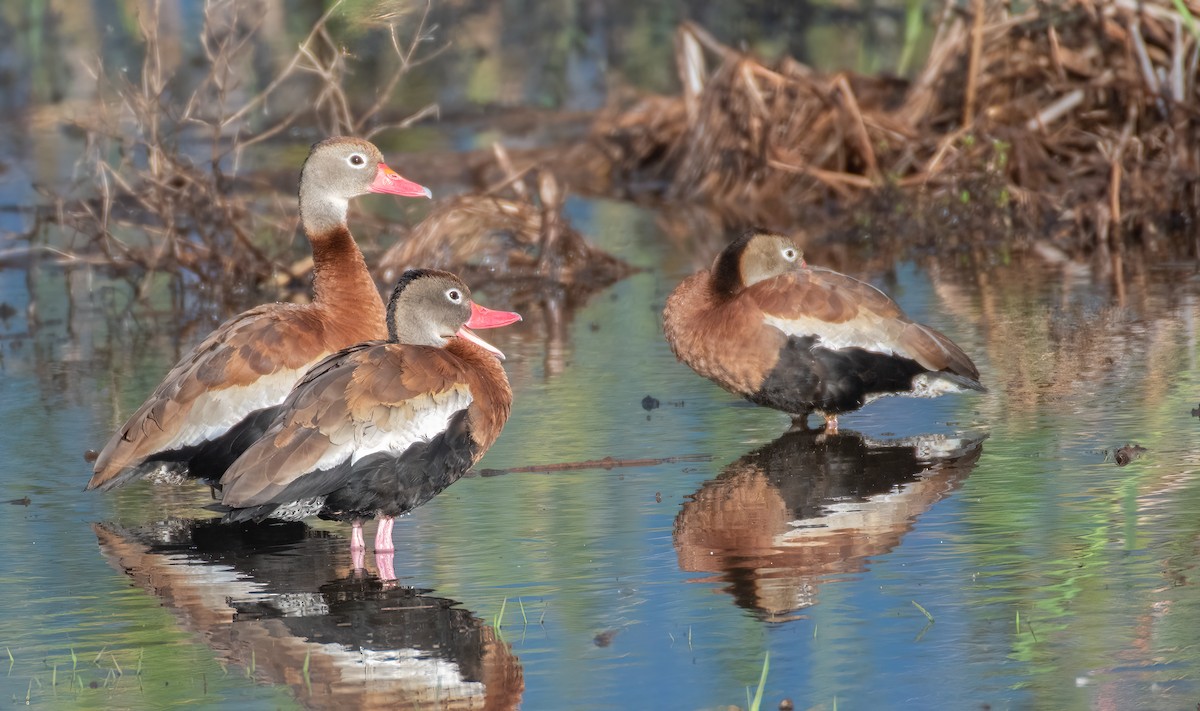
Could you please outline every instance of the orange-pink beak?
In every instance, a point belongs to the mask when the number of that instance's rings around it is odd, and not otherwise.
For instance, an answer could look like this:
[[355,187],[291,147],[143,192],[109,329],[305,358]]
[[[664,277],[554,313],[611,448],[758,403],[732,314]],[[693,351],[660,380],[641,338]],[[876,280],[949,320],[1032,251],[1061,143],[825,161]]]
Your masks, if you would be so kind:
[[456,335],[476,344],[492,353],[501,360],[505,358],[502,352],[473,333],[469,328],[480,329],[502,327],[523,320],[518,313],[488,309],[472,302],[472,313],[466,324],[458,330]]
[[382,162],[378,164],[376,177],[368,189],[372,192],[410,197],[421,197],[432,198],[431,191],[427,188],[409,180],[403,177]]

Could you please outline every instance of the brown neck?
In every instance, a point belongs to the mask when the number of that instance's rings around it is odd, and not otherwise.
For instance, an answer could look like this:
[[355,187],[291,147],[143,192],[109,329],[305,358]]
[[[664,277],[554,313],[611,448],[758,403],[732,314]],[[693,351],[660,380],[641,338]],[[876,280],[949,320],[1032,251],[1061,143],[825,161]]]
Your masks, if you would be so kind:
[[451,338],[445,349],[464,362],[466,378],[473,397],[469,415],[472,437],[478,446],[476,454],[477,460],[495,442],[509,416],[512,402],[512,392],[505,372],[499,360],[492,354],[477,345],[456,337]]
[[378,290],[370,274],[362,254],[346,226],[342,225],[318,235],[309,235],[314,261],[314,303],[334,313],[336,320],[358,324],[366,334],[363,339],[384,339],[387,335],[384,306]]

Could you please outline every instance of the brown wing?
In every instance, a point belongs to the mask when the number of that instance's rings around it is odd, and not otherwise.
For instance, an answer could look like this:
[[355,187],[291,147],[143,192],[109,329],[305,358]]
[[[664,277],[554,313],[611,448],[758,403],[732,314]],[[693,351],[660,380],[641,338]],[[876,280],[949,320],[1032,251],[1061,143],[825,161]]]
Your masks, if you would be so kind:
[[224,504],[237,508],[290,501],[328,493],[342,486],[350,472],[343,464],[379,451],[402,451],[415,442],[429,439],[444,430],[452,414],[470,407],[473,397],[463,363],[443,349],[399,344],[370,344],[349,349],[331,357],[313,369],[286,399],[281,411],[267,433],[232,465],[222,479]]
[[890,353],[913,359],[929,370],[948,372],[978,381],[978,371],[967,355],[947,337],[934,329],[910,320],[894,301],[871,285],[840,273],[818,268],[810,268],[755,284],[744,291],[743,297],[750,299],[761,309],[765,322],[790,336],[817,336],[830,348],[856,347],[875,352]]
[[339,344],[331,347],[326,326],[315,309],[298,305],[271,304],[252,309],[224,323],[180,361],[152,394],[107,443],[96,460],[88,489],[103,488],[121,483],[120,474],[154,454],[195,444],[219,435],[253,411],[279,403],[310,364],[336,350]]

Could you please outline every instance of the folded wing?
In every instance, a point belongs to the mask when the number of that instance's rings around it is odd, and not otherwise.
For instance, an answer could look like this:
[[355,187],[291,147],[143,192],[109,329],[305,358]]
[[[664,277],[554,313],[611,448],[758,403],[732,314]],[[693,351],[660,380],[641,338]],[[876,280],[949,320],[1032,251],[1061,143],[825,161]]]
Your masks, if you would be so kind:
[[819,345],[831,349],[853,348],[911,359],[929,371],[946,373],[962,380],[964,385],[980,389],[978,371],[968,356],[946,336],[934,329],[909,319],[895,302],[871,285],[840,273],[818,268],[810,268],[789,275],[755,284],[747,289],[747,295],[753,298],[763,312],[765,323],[790,336],[816,338]]
[[357,346],[339,353],[314,366],[283,403],[280,413],[265,435],[235,462],[222,479],[224,504],[237,508],[289,502],[325,495],[345,485],[354,472],[354,464],[377,454],[398,456],[414,444],[427,441],[446,430],[453,415],[469,407],[473,398],[458,365],[439,348],[376,343]]

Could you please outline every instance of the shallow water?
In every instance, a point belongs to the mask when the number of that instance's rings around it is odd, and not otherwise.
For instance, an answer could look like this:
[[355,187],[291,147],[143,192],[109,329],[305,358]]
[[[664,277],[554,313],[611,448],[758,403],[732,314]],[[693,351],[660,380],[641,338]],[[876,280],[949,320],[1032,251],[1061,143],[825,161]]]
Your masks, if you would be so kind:
[[[744,702],[771,653],[764,698],[771,709],[785,697],[806,706],[1057,708],[1120,707],[1177,708],[1196,699],[1195,591],[1197,474],[1196,279],[1176,271],[1151,274],[1118,307],[1104,285],[1030,265],[992,268],[984,280],[909,263],[898,264],[888,287],[911,314],[947,332],[976,357],[990,393],[925,401],[889,399],[844,418],[839,436],[783,435],[787,418],[737,401],[675,362],[659,332],[658,307],[693,259],[666,246],[639,212],[609,205],[581,229],[616,241],[639,263],[660,265],[599,294],[573,316],[561,353],[551,358],[534,322],[495,332],[516,391],[512,419],[480,467],[491,470],[585,460],[690,457],[688,461],[575,471],[506,473],[465,479],[396,525],[398,588],[378,582],[370,554],[365,579],[354,578],[343,526],[287,527],[273,543],[195,542],[213,534],[207,489],[132,486],[107,496],[84,492],[83,448],[97,446],[147,392],[178,353],[173,339],[156,336],[113,349],[100,310],[84,305],[68,316],[47,297],[36,329],[23,316],[29,296],[21,272],[2,272],[3,299],[17,310],[2,328],[4,499],[29,499],[0,507],[7,537],[0,639],[14,657],[3,683],[5,697],[51,704],[154,707],[164,703],[362,705],[379,698],[426,708],[437,700],[546,708],[707,708]],[[1148,448],[1145,456],[1118,468],[1109,453],[1131,441]],[[63,291],[62,274],[46,271],[37,284],[49,296]],[[658,409],[643,409],[646,394],[660,400]]]
[[[99,447],[179,357],[228,313],[188,302],[178,313],[166,286],[153,289],[150,305],[125,312],[126,285],[86,266],[69,272],[44,264],[0,270],[0,381],[0,524],[7,538],[0,575],[0,699],[49,707],[160,708],[167,706],[481,708],[745,708],[757,687],[769,653],[762,708],[791,699],[797,708],[1184,708],[1200,701],[1200,596],[1190,578],[1198,562],[1200,475],[1196,322],[1200,312],[1198,265],[1130,266],[1120,281],[1093,264],[1050,266],[1022,253],[966,266],[922,254],[872,273],[843,268],[886,289],[914,317],[947,333],[974,357],[991,392],[921,401],[889,398],[843,418],[837,437],[785,433],[787,417],[740,402],[675,361],[661,335],[659,312],[671,287],[711,256],[708,239],[681,244],[661,233],[653,212],[610,201],[573,199],[568,212],[578,230],[645,270],[597,294],[557,322],[538,310],[490,339],[505,351],[515,396],[512,418],[479,470],[395,525],[395,583],[380,582],[373,554],[355,574],[344,526],[322,522],[250,530],[214,526],[207,488],[136,485],[105,495],[81,492],[89,471],[82,452]],[[69,159],[33,162],[34,150],[0,178],[7,206],[31,197],[22,175],[69,171]],[[641,462],[611,468],[507,472],[604,457]],[[1132,442],[1148,451],[1125,467],[1114,464],[1113,451]],[[4,229],[24,229],[20,213],[2,212]],[[478,293],[485,305],[504,307],[503,293]]]

